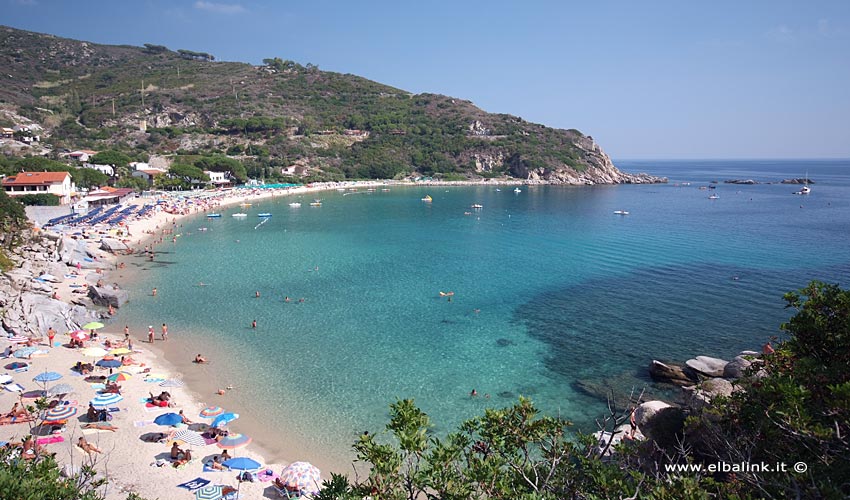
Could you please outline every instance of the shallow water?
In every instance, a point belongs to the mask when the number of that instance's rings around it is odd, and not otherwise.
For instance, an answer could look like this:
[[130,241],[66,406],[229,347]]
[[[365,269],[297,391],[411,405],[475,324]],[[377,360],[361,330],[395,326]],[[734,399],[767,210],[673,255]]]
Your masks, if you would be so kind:
[[[850,162],[845,161],[767,162],[619,162],[621,169],[670,176],[669,185],[576,187],[523,186],[520,194],[507,187],[393,188],[390,192],[322,193],[323,207],[289,207],[290,197],[254,203],[246,220],[229,217],[241,207],[225,208],[222,219],[186,218],[176,245],[163,244],[154,265],[138,260],[131,305],[116,319],[139,331],[166,321],[181,357],[200,350],[215,357],[212,365],[187,377],[210,386],[237,385],[227,402],[254,419],[254,432],[266,425],[265,442],[279,440],[275,449],[297,446],[308,459],[314,454],[335,465],[348,461],[350,445],[365,428],[374,431],[385,425],[390,401],[412,397],[434,419],[436,432],[445,432],[488,406],[510,405],[520,394],[531,396],[541,408],[573,419],[579,428],[592,430],[592,419],[605,409],[597,390],[613,385],[620,394],[649,384],[644,368],[652,358],[680,360],[700,354],[730,357],[745,348],[758,348],[789,317],[780,296],[817,278],[846,285],[850,276]],[[697,187],[715,179],[743,178],[770,181],[806,175],[815,180],[809,197],[791,195],[797,185],[717,185],[718,200]],[[259,228],[257,212],[275,214]],[[153,285],[160,289],[157,298],[148,296]],[[430,205],[420,200],[426,193],[434,198]],[[452,302],[438,295],[453,290]],[[614,210],[629,210],[629,216],[613,215]],[[474,387],[481,397],[468,397]]]

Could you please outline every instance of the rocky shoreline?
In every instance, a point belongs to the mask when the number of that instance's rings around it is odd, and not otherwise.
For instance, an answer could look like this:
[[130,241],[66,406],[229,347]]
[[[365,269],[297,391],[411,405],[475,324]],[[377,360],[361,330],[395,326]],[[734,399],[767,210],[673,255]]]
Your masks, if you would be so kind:
[[[36,338],[43,337],[51,326],[58,332],[62,324],[66,331],[71,331],[88,322],[109,317],[109,313],[101,308],[120,307],[128,300],[128,293],[113,284],[105,285],[107,278],[106,271],[111,270],[110,255],[105,251],[99,251],[89,248],[89,241],[76,239],[49,231],[32,230],[27,234],[25,242],[13,252],[12,259],[17,263],[16,267],[0,275],[0,308],[2,312],[2,329],[8,333]],[[84,279],[86,292],[68,301],[61,300],[54,287],[64,282],[73,272]],[[127,251],[127,246],[119,242],[121,246],[112,246],[113,251]]]

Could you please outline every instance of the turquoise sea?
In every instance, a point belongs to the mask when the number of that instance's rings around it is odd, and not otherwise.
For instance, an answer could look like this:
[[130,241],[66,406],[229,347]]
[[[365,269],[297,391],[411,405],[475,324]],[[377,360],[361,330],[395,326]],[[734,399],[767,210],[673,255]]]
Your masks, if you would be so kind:
[[[323,206],[288,207],[295,198],[281,197],[250,206],[246,220],[229,217],[241,207],[227,207],[216,221],[199,216],[182,220],[177,244],[161,244],[156,263],[133,259],[129,266],[139,271],[130,287],[131,303],[116,320],[142,336],[148,324],[169,323],[169,355],[188,359],[200,351],[214,360],[198,376],[211,386],[235,385],[228,401],[257,429],[266,426],[265,441],[286,434],[278,448],[295,446],[329,466],[347,462],[351,444],[363,430],[377,431],[387,422],[388,404],[398,398],[413,398],[434,419],[436,433],[445,432],[489,406],[507,406],[526,394],[547,412],[558,412],[589,432],[605,407],[598,394],[608,386],[622,394],[651,385],[644,369],[652,358],[680,361],[699,354],[730,358],[743,349],[759,348],[792,313],[783,307],[782,294],[818,279],[850,286],[850,160],[826,161],[620,161],[621,170],[667,176],[670,184],[581,187],[523,186],[520,194],[507,187],[440,187],[321,193]],[[778,180],[807,175],[814,181],[810,196],[793,195],[799,186],[778,184]],[[723,179],[752,179],[765,183],[754,185],[724,185]],[[257,213],[267,211],[274,216],[258,228]],[[715,191],[698,189],[718,180]],[[454,291],[451,303],[438,292]],[[434,198],[430,205],[419,200],[427,193]],[[156,285],[158,297],[148,295]]]

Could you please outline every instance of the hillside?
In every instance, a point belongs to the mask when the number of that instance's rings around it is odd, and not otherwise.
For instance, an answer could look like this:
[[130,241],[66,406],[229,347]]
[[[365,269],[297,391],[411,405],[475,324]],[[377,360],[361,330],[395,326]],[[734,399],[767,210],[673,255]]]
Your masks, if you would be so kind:
[[147,44],[143,47],[99,45],[0,26],[0,64],[5,72],[0,92],[0,126],[11,126],[18,114],[46,128],[41,141],[56,154],[63,149],[116,149],[136,158],[167,156],[170,162],[185,156],[225,154],[244,163],[249,176],[269,179],[287,175],[310,179],[385,178],[420,175],[450,178],[511,177],[569,184],[651,182],[659,179],[620,173],[593,139],[576,130],[551,129],[510,115],[485,113],[469,101],[435,94],[413,94],[353,75],[336,73],[270,56],[263,66],[215,61],[213,55]]

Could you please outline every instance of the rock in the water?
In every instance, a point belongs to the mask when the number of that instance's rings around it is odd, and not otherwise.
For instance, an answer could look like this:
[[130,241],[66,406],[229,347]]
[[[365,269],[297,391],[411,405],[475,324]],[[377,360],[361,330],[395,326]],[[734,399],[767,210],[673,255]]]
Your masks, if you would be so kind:
[[127,291],[122,289],[110,286],[101,287],[91,286],[88,289],[88,295],[95,304],[105,307],[111,305],[114,307],[120,307],[129,300],[129,295]]
[[737,356],[725,366],[723,376],[726,378],[736,379],[744,376],[744,372],[752,365],[752,361],[748,360],[745,356]]
[[688,394],[687,399],[688,406],[695,409],[700,409],[711,404],[712,400],[717,397],[730,397],[734,391],[734,385],[729,381],[722,378],[713,378],[706,380],[697,386],[685,388],[685,390]]
[[721,359],[705,356],[697,356],[696,358],[688,360],[685,364],[689,368],[702,375],[709,377],[722,377],[725,366],[729,362]]
[[688,385],[696,382],[685,373],[681,366],[665,364],[657,360],[652,360],[649,366],[649,373],[654,380],[661,382],[672,383],[678,385]]
[[682,437],[685,417],[684,413],[680,408],[672,406],[662,401],[651,401],[641,404],[635,411],[635,417],[638,428],[647,438],[654,441],[663,448],[671,449],[677,445],[678,438]]
[[113,253],[123,253],[129,250],[129,247],[123,242],[117,239],[111,238],[102,238],[100,249]]

